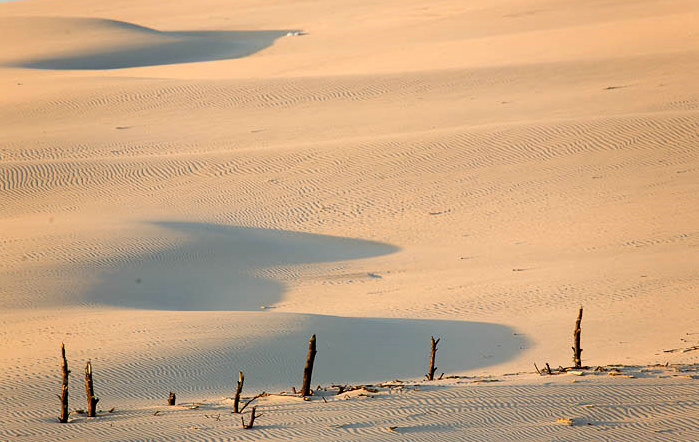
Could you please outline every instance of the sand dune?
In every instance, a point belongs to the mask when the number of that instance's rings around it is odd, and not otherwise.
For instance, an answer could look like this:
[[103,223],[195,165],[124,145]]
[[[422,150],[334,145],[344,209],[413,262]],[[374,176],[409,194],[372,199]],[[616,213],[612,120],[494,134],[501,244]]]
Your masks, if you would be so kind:
[[[545,440],[696,440],[696,351],[680,351],[697,345],[699,129],[699,10],[692,0],[553,2],[547,0],[266,2],[206,0],[160,3],[25,0],[0,4],[0,225],[0,403],[5,403],[0,438],[85,440],[266,438],[270,439]],[[469,376],[376,392],[375,397],[265,398],[258,404],[265,414],[258,431],[246,432],[228,411],[237,370],[247,371],[247,394],[297,388],[307,340],[315,332],[320,346],[314,383],[370,383],[423,377],[429,336],[441,336],[438,367],[448,375]],[[100,407],[117,409],[92,420],[74,414],[71,425],[57,425],[58,344],[64,340],[73,371],[71,409],[82,407],[81,366],[89,357],[95,364]],[[570,365],[570,332],[579,304],[584,305],[583,360],[587,365],[625,364],[635,379],[603,374],[534,376],[533,364]],[[169,390],[176,390],[182,402],[203,402],[197,410],[161,406]],[[574,426],[555,425],[557,416],[575,418]],[[497,380],[495,385],[472,385],[472,381]]]
[[64,49],[60,56],[55,56],[55,50],[42,49],[48,55],[25,58],[5,60],[6,66],[40,69],[90,70],[113,69],[222,60],[248,56],[269,46],[278,38],[292,31],[200,31],[162,32],[135,24],[113,20],[84,18],[42,18],[32,17],[20,19],[5,19],[0,24],[5,30],[0,36],[4,40],[27,39],[22,31],[28,29],[39,29],[39,33],[31,34],[32,40],[43,47],[43,42],[50,41]]

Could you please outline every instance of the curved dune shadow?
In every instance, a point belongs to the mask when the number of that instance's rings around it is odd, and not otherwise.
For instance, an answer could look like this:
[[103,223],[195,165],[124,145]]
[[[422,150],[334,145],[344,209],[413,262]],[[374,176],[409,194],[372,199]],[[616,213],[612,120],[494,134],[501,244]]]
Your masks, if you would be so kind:
[[105,27],[132,34],[131,41],[115,46],[109,46],[96,50],[78,50],[59,56],[20,60],[8,64],[8,66],[38,69],[73,70],[103,70],[210,61],[240,58],[251,55],[272,45],[278,38],[296,30],[232,31],[185,31],[165,32],[129,23],[110,20],[82,19],[88,26],[94,23],[106,23]]
[[273,304],[279,300],[284,290],[283,284],[261,276],[259,272],[267,268],[365,258],[393,253],[398,248],[384,243],[323,235],[285,231],[210,224],[165,222],[154,224],[177,232],[187,238],[186,244],[151,255],[142,256],[101,276],[100,282],[83,294],[85,302],[146,309],[171,310],[259,310],[260,306]]
[[[139,371],[144,377],[140,379],[129,378],[124,385],[110,382],[111,395],[119,396],[120,391],[138,391],[145,398],[159,398],[159,392],[167,392],[170,385],[177,385],[184,397],[201,397],[202,393],[215,395],[230,391],[233,374],[240,370],[246,373],[246,392],[261,391],[275,392],[290,391],[291,386],[299,387],[310,335],[316,333],[318,338],[318,349],[313,376],[313,389],[318,385],[377,382],[395,379],[424,379],[428,364],[429,339],[432,335],[441,337],[437,357],[438,375],[444,371],[447,375],[494,365],[510,360],[528,344],[526,338],[513,333],[514,329],[498,324],[457,321],[338,317],[332,316],[266,312],[243,312],[229,316],[230,322],[243,329],[258,329],[263,326],[270,337],[247,337],[243,339],[221,339],[220,344],[185,356],[170,355],[163,359],[142,361]],[[116,379],[124,378],[108,371],[103,376]],[[116,374],[129,368],[112,367]],[[144,384],[144,389],[134,388],[134,384]]]
[[[514,335],[512,328],[498,324],[460,321],[381,318],[358,318],[317,315],[302,315],[303,325],[293,332],[279,337],[266,344],[264,352],[288,359],[282,366],[287,369],[278,375],[292,386],[300,383],[300,374],[304,364],[308,337],[315,333],[318,339],[318,354],[314,371],[314,384],[345,383],[349,382],[358,383],[376,380],[389,380],[402,377],[420,378],[428,370],[429,336],[441,337],[437,357],[438,375],[443,372],[470,370],[497,364],[512,358],[526,342],[523,337]],[[252,371],[264,372],[264,363],[252,362],[261,360],[263,355],[259,354],[238,362],[247,365],[253,365]]]

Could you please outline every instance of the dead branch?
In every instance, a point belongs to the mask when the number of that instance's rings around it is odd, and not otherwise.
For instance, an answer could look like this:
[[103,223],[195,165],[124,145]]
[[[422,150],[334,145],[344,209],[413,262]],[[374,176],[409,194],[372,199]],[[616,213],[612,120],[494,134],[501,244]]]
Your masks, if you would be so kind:
[[580,347],[581,323],[583,312],[583,308],[584,307],[580,306],[579,313],[577,318],[573,335],[574,339],[574,344],[572,348],[574,354],[573,356],[574,368],[578,369],[582,367],[581,362],[581,354],[582,350]]
[[88,406],[87,411],[87,417],[95,417],[97,404],[99,402],[99,398],[95,397],[94,392],[93,376],[92,365],[90,360],[88,360],[85,367],[85,382],[87,402]]
[[301,395],[305,397],[312,395],[311,388],[311,380],[314,362],[315,357],[317,352],[316,349],[316,335],[314,334],[309,341],[309,347],[307,359],[304,369],[303,380]]
[[243,429],[252,429],[254,425],[255,419],[260,417],[263,416],[262,414],[256,415],[256,407],[253,407],[250,414],[250,419],[248,423],[246,424],[243,416],[241,416],[241,420]]
[[434,375],[437,369],[435,365],[436,359],[437,345],[441,339],[439,338],[435,340],[434,337],[431,337],[431,349],[430,353],[429,370],[427,374],[426,373],[427,380],[431,381],[434,380]]
[[68,404],[69,397],[68,388],[68,383],[70,371],[68,367],[66,356],[64,343],[61,343],[61,354],[62,360],[61,364],[62,374],[62,381],[61,392],[58,396],[61,402],[61,411],[59,419],[59,423],[67,423],[69,415]]
[[239,413],[238,407],[239,409],[240,396],[243,388],[244,380],[244,375],[242,371],[240,371],[239,374],[236,391],[234,399],[233,409],[233,413]]
[[259,398],[265,396],[267,396],[266,392],[263,392],[255,396],[246,402],[240,410],[239,412],[242,413],[247,406],[254,401]]

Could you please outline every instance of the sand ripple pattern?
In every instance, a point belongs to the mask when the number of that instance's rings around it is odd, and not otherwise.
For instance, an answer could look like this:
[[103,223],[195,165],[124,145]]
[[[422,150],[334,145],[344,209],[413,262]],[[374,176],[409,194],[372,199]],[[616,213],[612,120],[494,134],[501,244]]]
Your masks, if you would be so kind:
[[[13,413],[11,420],[16,423],[1,430],[0,435],[3,439],[48,437],[52,440],[132,440],[131,426],[138,425],[140,440],[174,440],[191,439],[211,441],[240,440],[386,440],[397,439],[414,441],[443,440],[481,441],[486,440],[516,441],[521,440],[611,441],[638,439],[653,441],[690,441],[699,439],[699,388],[695,380],[677,379],[620,379],[615,381],[572,384],[490,385],[405,388],[377,397],[357,397],[347,400],[332,398],[327,403],[317,400],[311,403],[290,399],[275,402],[263,401],[258,404],[265,416],[260,419],[258,429],[250,432],[239,429],[239,416],[230,414],[230,400],[198,401],[199,409],[167,408],[157,402],[139,401],[137,405],[121,400],[117,402],[117,411],[89,422],[79,416],[71,425],[58,425],[30,410]],[[558,417],[571,418],[576,423],[572,426],[555,424]]]

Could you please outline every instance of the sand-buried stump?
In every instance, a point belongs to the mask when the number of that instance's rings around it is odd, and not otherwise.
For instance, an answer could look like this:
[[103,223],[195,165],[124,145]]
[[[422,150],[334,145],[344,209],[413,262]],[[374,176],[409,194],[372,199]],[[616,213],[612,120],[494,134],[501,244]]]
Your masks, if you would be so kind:
[[97,404],[99,402],[99,398],[95,397],[94,392],[93,374],[91,361],[87,360],[85,368],[85,381],[87,404],[87,417],[95,417]]
[[239,409],[240,397],[243,387],[244,381],[244,374],[241,370],[239,373],[236,390],[234,398],[233,413],[239,413]]
[[62,374],[62,381],[61,392],[58,396],[60,400],[61,404],[61,410],[59,420],[59,422],[64,423],[68,423],[69,412],[68,408],[69,402],[68,381],[70,372],[67,361],[66,356],[64,343],[61,343],[61,352],[62,360],[61,364]]
[[314,334],[309,341],[309,347],[308,354],[304,370],[303,381],[302,387],[301,394],[304,397],[310,396],[312,394],[311,389],[311,381],[314,362],[315,357],[317,352],[316,349],[316,335]]
[[580,346],[581,328],[581,323],[583,312],[583,308],[584,307],[580,306],[578,316],[576,322],[574,331],[573,336],[574,343],[572,348],[573,352],[573,356],[574,368],[582,368],[581,358],[581,354],[582,350]]
[[441,338],[435,339],[432,335],[430,342],[431,347],[428,373],[426,374],[427,380],[431,381],[434,380],[434,375],[437,369],[435,365],[436,361],[436,353],[438,349],[437,346]]

